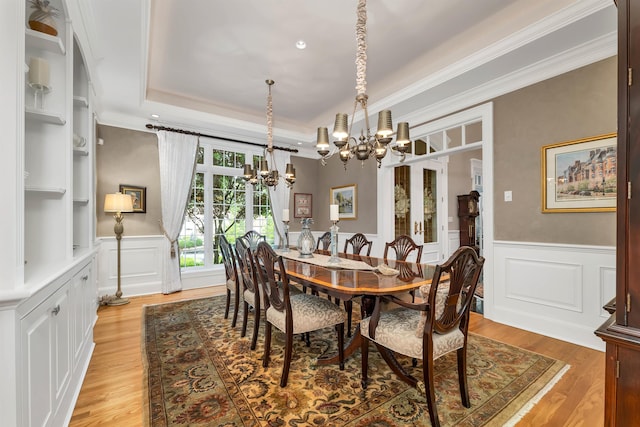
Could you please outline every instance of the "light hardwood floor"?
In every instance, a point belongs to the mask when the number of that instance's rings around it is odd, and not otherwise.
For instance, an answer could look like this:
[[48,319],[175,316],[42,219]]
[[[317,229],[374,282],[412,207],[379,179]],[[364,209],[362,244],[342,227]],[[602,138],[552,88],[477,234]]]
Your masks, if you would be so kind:
[[[147,305],[222,294],[225,287],[216,287],[185,291],[169,295],[154,295],[131,298],[131,304],[114,307],[101,307],[98,312],[98,321],[94,330],[95,350],[69,426],[94,426],[101,425],[134,427],[143,425],[143,406],[141,336],[142,306]],[[518,426],[602,426],[604,419],[604,353],[571,344],[490,321],[474,313],[471,320],[470,330],[481,335],[562,360],[571,365],[571,369],[562,378],[520,422]]]

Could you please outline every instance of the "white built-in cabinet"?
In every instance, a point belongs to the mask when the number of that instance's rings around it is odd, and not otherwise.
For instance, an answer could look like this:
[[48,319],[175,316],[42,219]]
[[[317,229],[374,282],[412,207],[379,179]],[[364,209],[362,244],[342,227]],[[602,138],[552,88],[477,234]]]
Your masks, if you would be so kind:
[[[27,20],[32,10],[28,1],[24,0],[24,24],[20,28],[24,38],[24,57],[18,60],[24,63],[24,106],[24,132],[17,142],[22,162],[24,203],[17,208],[23,223],[18,225],[19,234],[17,249],[22,260],[17,277],[22,283],[15,283],[13,297],[16,335],[15,383],[0,387],[13,387],[16,398],[15,416],[8,417],[19,426],[64,426],[69,420],[93,350],[93,330],[97,317],[97,294],[95,256],[95,120],[93,110],[93,93],[89,74],[68,13],[66,0],[51,0],[51,4],[60,10],[60,17],[56,18],[58,36],[53,36],[29,29]],[[29,64],[32,57],[44,58],[50,66],[50,90],[44,94],[42,103],[37,101],[28,79]],[[9,304],[0,297],[0,306]]]

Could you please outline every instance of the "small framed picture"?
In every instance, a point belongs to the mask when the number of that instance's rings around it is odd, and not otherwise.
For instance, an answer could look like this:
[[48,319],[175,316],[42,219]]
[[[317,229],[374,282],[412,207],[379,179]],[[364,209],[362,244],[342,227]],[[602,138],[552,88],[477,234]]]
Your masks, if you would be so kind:
[[294,218],[312,218],[312,194],[304,193],[294,193]]
[[340,220],[347,219],[357,219],[357,188],[356,184],[339,187],[332,187],[330,190],[330,204],[337,204],[338,206]]
[[614,133],[543,146],[541,158],[542,170],[542,212],[594,212],[615,211],[616,207],[617,181],[617,135]]
[[133,202],[133,213],[146,213],[146,187],[142,187],[123,184],[120,184],[119,189],[121,193],[131,195]]

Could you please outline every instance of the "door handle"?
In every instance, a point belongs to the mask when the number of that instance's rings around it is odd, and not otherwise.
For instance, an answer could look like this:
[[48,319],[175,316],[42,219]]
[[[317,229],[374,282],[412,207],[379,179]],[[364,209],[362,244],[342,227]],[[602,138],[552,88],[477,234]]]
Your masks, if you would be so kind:
[[418,222],[416,221],[414,221],[414,234],[417,235],[418,235]]

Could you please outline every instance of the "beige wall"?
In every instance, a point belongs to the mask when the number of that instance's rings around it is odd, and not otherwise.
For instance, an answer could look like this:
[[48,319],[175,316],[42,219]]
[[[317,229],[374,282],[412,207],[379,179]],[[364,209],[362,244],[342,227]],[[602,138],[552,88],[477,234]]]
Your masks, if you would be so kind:
[[[346,172],[342,163],[337,155],[329,159],[326,166],[322,166],[317,158],[312,159],[292,157],[292,161],[296,167],[297,180],[291,197],[291,212],[293,212],[293,193],[311,193],[313,197],[313,214],[314,224],[311,230],[318,231],[328,231],[331,225],[329,218],[330,188],[356,184],[357,188],[357,220],[341,220],[338,225],[341,233],[377,233],[377,162],[373,159],[366,160],[363,168],[359,161],[352,159],[347,166]],[[291,231],[300,230],[300,225],[292,222]]]
[[113,236],[113,228],[114,222],[112,215],[103,212],[105,194],[117,192],[120,184],[146,187],[146,213],[131,213],[125,214],[124,227],[124,236],[158,235],[162,234],[159,224],[161,216],[161,211],[157,138],[155,133],[130,130],[102,125],[98,125],[97,136],[104,141],[103,145],[97,145],[96,154],[97,185],[96,194],[97,223],[96,228],[97,237]]
[[[596,245],[615,245],[615,213],[541,213],[541,169],[540,150],[544,145],[609,133],[616,132],[617,103],[616,98],[617,70],[616,57],[605,60],[497,98],[494,102],[494,142],[495,240]],[[513,191],[513,202],[503,202],[505,190]]]

